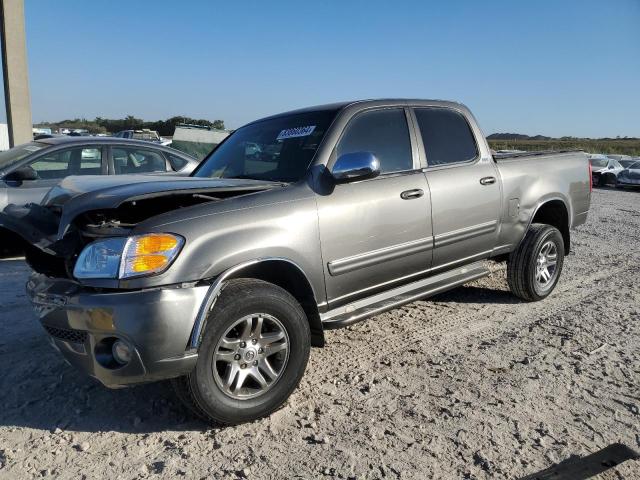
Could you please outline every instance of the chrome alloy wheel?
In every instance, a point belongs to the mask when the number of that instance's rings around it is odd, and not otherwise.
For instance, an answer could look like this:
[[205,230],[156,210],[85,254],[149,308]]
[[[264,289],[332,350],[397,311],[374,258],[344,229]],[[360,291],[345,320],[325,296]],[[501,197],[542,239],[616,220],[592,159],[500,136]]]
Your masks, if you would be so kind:
[[541,248],[536,261],[535,276],[536,282],[540,288],[544,289],[552,283],[556,275],[557,269],[557,261],[558,253],[556,244],[552,241],[548,240]]
[[262,312],[245,316],[233,323],[216,344],[212,367],[215,381],[224,393],[234,399],[245,399],[257,397],[268,391],[277,382],[284,371],[289,358],[289,338],[285,328],[278,319]]

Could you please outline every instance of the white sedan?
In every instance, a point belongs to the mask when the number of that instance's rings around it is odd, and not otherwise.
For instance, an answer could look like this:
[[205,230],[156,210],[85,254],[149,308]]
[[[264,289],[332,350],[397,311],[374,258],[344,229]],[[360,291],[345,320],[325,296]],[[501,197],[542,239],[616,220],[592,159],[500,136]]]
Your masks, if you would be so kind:
[[625,169],[617,160],[605,157],[592,157],[590,160],[592,171],[592,181],[593,185],[603,187],[609,184],[616,185],[618,174]]

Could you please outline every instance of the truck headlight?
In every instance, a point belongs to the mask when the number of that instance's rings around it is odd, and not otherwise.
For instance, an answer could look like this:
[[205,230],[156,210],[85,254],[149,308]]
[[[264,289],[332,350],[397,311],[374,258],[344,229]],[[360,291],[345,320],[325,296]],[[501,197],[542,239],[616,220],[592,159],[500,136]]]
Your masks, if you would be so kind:
[[136,236],[98,240],[86,246],[81,253],[74,268],[74,277],[79,278],[105,279],[128,278],[156,274],[166,270],[178,254],[184,243],[184,239],[176,234],[155,234],[136,235]]
[[73,273],[75,278],[103,278],[114,279],[118,277],[122,252],[127,240],[126,238],[108,238],[110,239],[98,240],[88,245],[84,248],[76,262]]
[[129,237],[126,244],[122,261],[120,265],[119,278],[125,278],[160,273],[166,269],[172,262],[178,254],[184,242],[183,238],[179,236],[170,234],[149,234]]

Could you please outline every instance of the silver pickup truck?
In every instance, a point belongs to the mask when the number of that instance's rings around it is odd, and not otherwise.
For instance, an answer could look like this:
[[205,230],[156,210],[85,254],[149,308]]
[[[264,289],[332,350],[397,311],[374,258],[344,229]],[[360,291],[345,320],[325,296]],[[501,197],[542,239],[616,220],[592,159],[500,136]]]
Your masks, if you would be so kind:
[[591,180],[588,159],[582,151],[493,156],[472,114],[460,103],[420,100],[378,100],[333,104],[289,112],[258,120],[234,131],[188,178],[100,177],[69,177],[53,188],[40,205],[8,206],[0,216],[0,226],[24,238],[27,260],[34,271],[26,290],[51,340],[69,362],[110,387],[171,378],[178,395],[193,412],[216,424],[234,424],[270,414],[288,398],[303,376],[311,346],[324,346],[323,330],[349,325],[394,307],[450,289],[489,274],[485,260],[507,262],[508,285],[522,301],[542,300],[554,290],[571,244],[571,229],[585,222],[590,202]]

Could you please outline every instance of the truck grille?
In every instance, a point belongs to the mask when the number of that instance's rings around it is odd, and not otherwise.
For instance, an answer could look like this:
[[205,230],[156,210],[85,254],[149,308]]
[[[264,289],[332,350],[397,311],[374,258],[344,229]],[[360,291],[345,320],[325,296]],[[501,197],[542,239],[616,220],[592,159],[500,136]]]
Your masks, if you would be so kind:
[[44,325],[45,330],[53,337],[56,338],[74,343],[84,343],[87,337],[87,332],[85,331],[69,329],[63,329],[55,327]]

